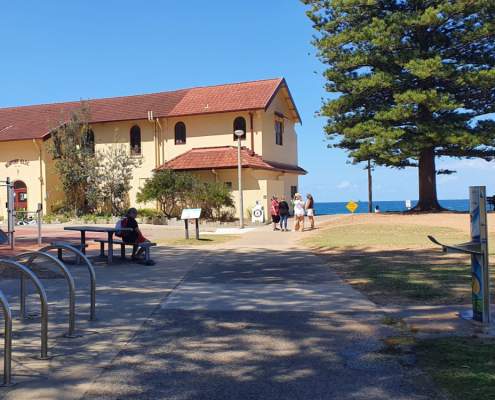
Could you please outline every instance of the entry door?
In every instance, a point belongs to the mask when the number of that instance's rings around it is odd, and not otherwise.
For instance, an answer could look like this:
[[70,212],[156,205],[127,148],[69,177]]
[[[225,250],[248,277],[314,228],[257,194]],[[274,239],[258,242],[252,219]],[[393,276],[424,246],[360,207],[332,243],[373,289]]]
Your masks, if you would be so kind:
[[14,184],[14,197],[15,195],[14,206],[15,210],[27,210],[27,189],[26,184],[22,181],[15,181]]

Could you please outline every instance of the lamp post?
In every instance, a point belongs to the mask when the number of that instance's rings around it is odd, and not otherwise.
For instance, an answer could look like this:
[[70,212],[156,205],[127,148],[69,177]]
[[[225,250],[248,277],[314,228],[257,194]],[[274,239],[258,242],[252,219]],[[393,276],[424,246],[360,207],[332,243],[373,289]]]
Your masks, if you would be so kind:
[[234,134],[236,135],[238,143],[238,181],[239,199],[239,203],[240,229],[244,229],[244,224],[243,203],[242,179],[242,174],[241,151],[241,143],[242,137],[246,133],[242,130],[235,130]]

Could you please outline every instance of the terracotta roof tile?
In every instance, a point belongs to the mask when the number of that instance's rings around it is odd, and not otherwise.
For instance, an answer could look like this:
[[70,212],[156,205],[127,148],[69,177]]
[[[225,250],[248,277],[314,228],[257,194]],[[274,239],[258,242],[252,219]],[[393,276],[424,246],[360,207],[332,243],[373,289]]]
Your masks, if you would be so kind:
[[[147,119],[148,111],[153,111],[154,117],[167,117],[260,109],[265,109],[280,87],[286,86],[285,80],[282,78],[195,88],[149,94],[91,100],[86,101],[90,112],[91,123],[128,120]],[[60,103],[6,108],[0,109],[0,141],[44,138],[61,123],[66,120],[72,111],[80,107],[81,102]]]
[[[218,169],[237,168],[238,163],[237,154],[237,148],[232,146],[227,146],[223,147],[199,148],[192,149],[168,161],[156,169],[163,170],[169,169],[176,170],[193,170]],[[300,174],[306,174],[305,170],[298,166],[267,161],[260,156],[250,150],[243,147],[241,150],[241,163],[243,168],[263,169],[268,170],[288,172],[294,172]]]

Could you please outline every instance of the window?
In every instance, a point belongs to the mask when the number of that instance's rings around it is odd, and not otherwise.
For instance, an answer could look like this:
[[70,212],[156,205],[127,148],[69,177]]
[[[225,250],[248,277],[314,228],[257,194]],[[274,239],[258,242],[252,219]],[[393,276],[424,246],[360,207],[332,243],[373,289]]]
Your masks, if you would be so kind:
[[[246,122],[245,118],[241,117],[236,117],[233,124],[233,132],[234,132],[237,130],[242,130],[244,133],[242,137],[241,135],[241,139],[244,140],[246,139]],[[237,136],[234,134],[234,140],[238,140]]]
[[176,145],[181,144],[185,144],[186,142],[186,127],[184,123],[182,122],[178,122],[175,126],[175,143]]
[[275,140],[277,145],[283,145],[283,134],[284,126],[283,119],[279,117],[277,117],[275,121]]
[[95,154],[95,137],[94,133],[90,128],[86,133],[84,146],[91,154]]
[[291,186],[291,198],[294,198],[294,196],[297,192],[297,186]]
[[226,183],[225,181],[225,187],[226,185],[227,189],[231,191],[233,186],[232,187],[232,183],[231,181],[227,181]]
[[136,155],[141,155],[141,131],[139,126],[135,125],[131,128],[130,133],[130,141],[131,155],[138,156]]

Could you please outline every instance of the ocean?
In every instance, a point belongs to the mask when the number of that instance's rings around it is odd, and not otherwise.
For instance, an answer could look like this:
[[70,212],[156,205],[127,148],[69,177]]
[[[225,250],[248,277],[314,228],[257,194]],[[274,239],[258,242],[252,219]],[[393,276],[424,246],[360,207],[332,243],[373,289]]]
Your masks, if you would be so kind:
[[[340,214],[346,214],[350,213],[346,206],[347,202],[320,202],[322,203],[315,202],[315,210],[317,215]],[[378,205],[381,212],[398,212],[407,210],[405,201],[373,201],[373,208]],[[455,211],[469,211],[469,199],[458,199],[456,200],[439,200],[440,204],[446,208]],[[368,213],[368,201],[355,201],[359,205],[355,213]],[[412,200],[411,203],[412,207],[417,204],[417,200]]]

